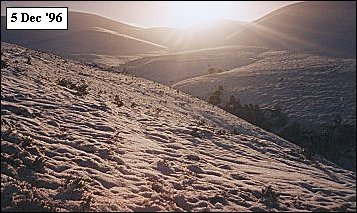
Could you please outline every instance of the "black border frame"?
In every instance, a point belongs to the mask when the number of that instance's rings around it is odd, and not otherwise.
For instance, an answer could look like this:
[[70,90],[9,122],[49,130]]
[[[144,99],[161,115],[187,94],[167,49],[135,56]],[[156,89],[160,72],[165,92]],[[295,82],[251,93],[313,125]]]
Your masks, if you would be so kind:
[[[69,18],[69,16],[68,7],[6,7],[6,16],[5,14],[6,20],[6,30],[68,30]],[[7,26],[7,8],[66,8],[67,10],[67,28],[65,29],[8,29]]]

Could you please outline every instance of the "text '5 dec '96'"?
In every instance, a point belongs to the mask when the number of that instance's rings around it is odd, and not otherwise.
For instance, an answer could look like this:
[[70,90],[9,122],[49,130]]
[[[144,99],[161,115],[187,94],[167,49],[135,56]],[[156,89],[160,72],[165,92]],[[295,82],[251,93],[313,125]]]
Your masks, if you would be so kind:
[[6,29],[9,30],[68,30],[68,7],[6,7]]

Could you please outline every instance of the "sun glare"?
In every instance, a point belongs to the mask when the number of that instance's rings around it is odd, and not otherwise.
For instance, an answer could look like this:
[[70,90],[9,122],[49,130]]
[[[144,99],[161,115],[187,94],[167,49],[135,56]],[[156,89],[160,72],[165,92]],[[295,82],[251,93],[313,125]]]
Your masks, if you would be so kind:
[[171,6],[172,20],[174,22],[179,26],[183,27],[187,27],[196,25],[204,23],[210,21],[220,19],[225,19],[232,9],[232,2],[216,1],[210,1],[206,2],[200,1],[191,1],[189,2],[181,1],[179,2],[172,2]]

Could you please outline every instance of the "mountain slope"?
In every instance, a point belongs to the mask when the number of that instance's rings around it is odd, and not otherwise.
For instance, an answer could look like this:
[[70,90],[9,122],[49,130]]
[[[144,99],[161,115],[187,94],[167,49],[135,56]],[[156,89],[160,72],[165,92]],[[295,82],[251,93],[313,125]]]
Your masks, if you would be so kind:
[[319,123],[330,122],[333,116],[329,117],[330,113],[336,113],[341,115],[343,119],[350,120],[350,122],[355,122],[356,97],[356,59],[338,59],[308,54],[298,54],[285,51],[268,51],[260,54],[256,55],[257,61],[246,66],[221,73],[203,76],[186,80],[175,84],[174,87],[207,100],[212,93],[220,86],[223,86],[225,97],[222,97],[222,104],[229,99],[229,96],[233,94],[244,103],[252,103],[262,105],[268,105],[279,104],[292,116],[301,120],[315,121]]
[[[248,65],[222,73],[203,76],[185,80],[173,85],[176,88],[207,101],[212,101],[219,94],[217,104],[225,108],[232,103],[232,96],[239,100],[243,105],[257,105],[263,110],[263,115],[258,118],[243,113],[241,109],[235,108],[236,113],[254,123],[259,124],[263,127],[288,139],[315,151],[323,153],[338,164],[352,170],[356,170],[356,143],[353,139],[356,129],[356,59],[339,59],[307,54],[298,54],[285,51],[269,51],[256,55],[257,61]],[[284,116],[279,122],[269,116],[269,110],[278,107]],[[340,124],[345,124],[343,132],[335,132]],[[259,111],[256,116],[260,115]]]
[[[222,20],[209,23],[189,29],[184,29],[164,27],[160,28],[144,28],[133,26],[92,14],[69,11],[68,30],[6,30],[6,18],[1,16],[1,35],[2,41],[13,43],[40,50],[59,54],[69,56],[80,53],[87,54],[95,54],[100,51],[100,54],[109,56],[118,55],[129,55],[149,53],[155,51],[164,51],[168,49],[172,51],[192,50],[198,48],[207,48],[221,45],[224,39],[238,29],[246,24],[243,22]],[[101,28],[101,32],[97,31]]]
[[116,33],[106,30],[96,28],[92,29],[76,32],[72,33],[69,35],[64,35],[53,38],[37,41],[30,44],[27,46],[37,47],[35,48],[44,51],[51,52],[63,55],[80,54],[88,54],[111,55],[109,56],[118,55],[136,55],[141,53],[145,53],[163,50],[167,47],[153,43],[145,41],[125,35]]
[[2,210],[34,210],[89,211],[118,211],[122,210],[141,211],[210,211],[258,211],[262,210],[297,211],[356,211],[356,196],[355,173],[342,169],[323,159],[307,159],[300,148],[276,136],[250,124],[202,101],[159,84],[133,77],[104,71],[55,56],[8,44],[2,42],[1,112],[1,206]]
[[[198,25],[186,28],[166,28],[166,30],[170,30],[172,33],[165,33],[161,35],[161,43],[166,46],[170,47],[171,51],[177,52],[178,51],[194,50],[201,49],[223,46],[224,44],[224,40],[230,35],[238,30],[243,28],[248,24],[245,22],[229,20],[217,20],[215,21],[211,21]],[[149,33],[155,32],[157,28],[152,28],[152,32]]]
[[356,59],[339,59],[307,54],[298,54],[285,51],[268,51],[256,55],[256,62],[250,64],[245,66],[221,73],[203,76],[182,81],[172,86],[188,93],[202,98],[207,101],[209,97],[219,86],[223,86],[225,96],[222,99],[222,104],[228,100],[230,95],[234,95],[244,103],[250,103],[262,105],[271,105],[278,104],[296,119],[305,120],[318,123],[331,122],[334,116],[339,114],[350,123],[356,123],[355,111],[356,107]]
[[106,55],[128,55],[145,53],[153,51],[165,50],[166,47],[146,40],[144,33],[145,29],[129,25],[92,14],[76,12],[69,12],[68,23],[69,23],[68,30],[10,30],[6,30],[6,24],[5,17],[2,17],[2,24],[1,33],[2,41],[23,45],[28,47],[44,51],[57,53],[62,55],[83,53],[88,54],[94,54],[98,53]]
[[164,54],[153,56],[149,56],[141,58],[125,63],[122,67],[131,74],[147,79],[168,85],[176,83],[183,80],[216,72],[222,72],[253,63],[257,60],[255,56],[260,53],[267,51],[267,48],[235,46],[230,46],[226,47],[220,47],[178,52],[179,53]]
[[317,2],[301,2],[289,5],[272,12],[261,18],[255,21],[244,30],[240,30],[236,33],[229,36],[225,42],[228,44],[258,45],[278,49],[304,51],[333,56],[338,56],[356,58],[356,1],[332,1],[328,2],[320,1]]
[[[336,57],[355,58],[356,46],[356,7],[355,2],[346,2],[301,2],[289,5],[272,12],[250,24],[242,24],[235,27],[233,23],[218,23],[227,27],[230,31],[224,31],[220,37],[216,37],[217,47],[206,49],[197,49],[193,51],[165,54],[140,58],[129,62],[124,65],[125,69],[134,75],[169,85],[177,83],[184,80],[209,74],[210,69],[214,72],[222,72],[254,63],[258,60],[256,55],[269,50],[284,50],[294,53],[305,52],[316,55]],[[213,32],[220,33],[218,28],[214,27],[205,34],[208,38]],[[201,37],[196,37],[204,43],[208,42]],[[184,48],[185,44],[179,42],[180,46]],[[224,40],[221,36],[229,34]],[[174,43],[173,39],[168,43]],[[183,39],[189,42],[190,39]]]

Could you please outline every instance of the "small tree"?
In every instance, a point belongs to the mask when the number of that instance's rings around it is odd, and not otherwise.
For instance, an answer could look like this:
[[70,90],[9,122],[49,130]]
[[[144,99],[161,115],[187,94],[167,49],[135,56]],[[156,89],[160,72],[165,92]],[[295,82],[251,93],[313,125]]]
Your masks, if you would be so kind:
[[217,71],[213,68],[211,67],[206,71],[210,74],[212,74],[216,72]]
[[218,90],[213,93],[212,94],[209,98],[209,103],[214,104],[212,105],[217,105],[221,103],[221,99],[220,96],[222,92]]

